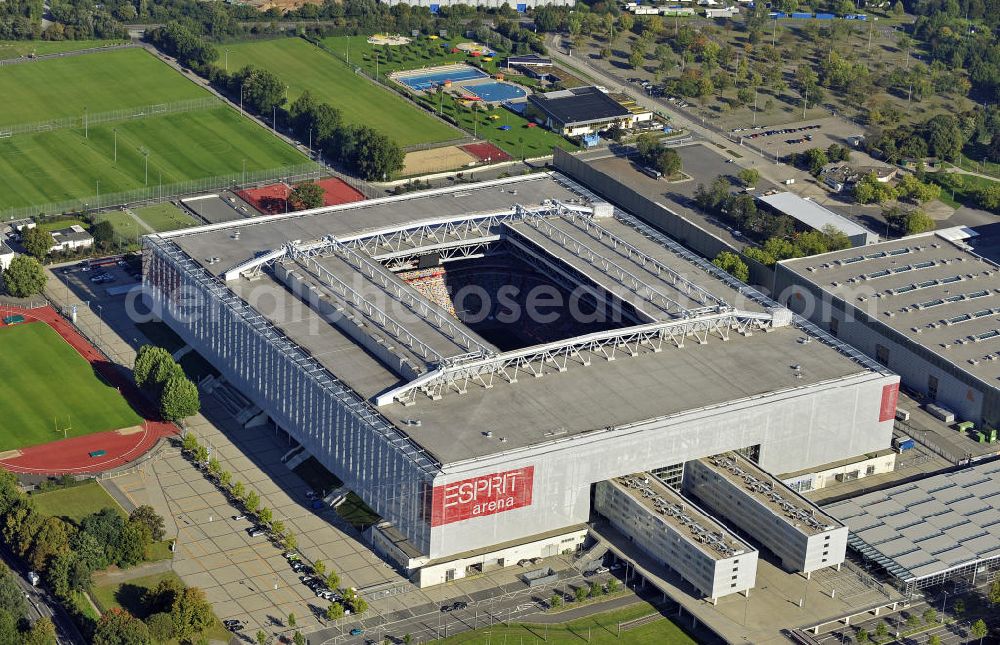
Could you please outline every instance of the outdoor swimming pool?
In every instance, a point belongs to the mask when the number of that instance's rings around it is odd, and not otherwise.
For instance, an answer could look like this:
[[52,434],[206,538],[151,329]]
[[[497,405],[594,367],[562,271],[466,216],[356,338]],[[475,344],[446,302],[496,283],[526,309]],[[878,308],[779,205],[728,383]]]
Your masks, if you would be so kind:
[[513,84],[501,82],[485,82],[479,84],[468,86],[463,86],[463,90],[468,93],[476,95],[486,102],[500,102],[523,98],[527,95],[526,90]]
[[402,76],[397,76],[396,80],[415,91],[428,90],[442,84],[446,81],[457,82],[490,77],[487,73],[474,67],[468,66],[452,67],[447,69],[432,71],[427,73]]

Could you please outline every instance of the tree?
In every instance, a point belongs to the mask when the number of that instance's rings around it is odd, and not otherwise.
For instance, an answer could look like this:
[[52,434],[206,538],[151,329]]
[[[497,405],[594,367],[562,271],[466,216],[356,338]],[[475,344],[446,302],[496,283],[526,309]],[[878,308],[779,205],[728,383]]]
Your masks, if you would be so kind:
[[297,538],[294,533],[288,533],[284,539],[284,545],[287,549],[294,550],[297,546]]
[[184,590],[184,586],[177,578],[164,578],[152,589],[147,591],[144,597],[143,602],[147,610],[153,613],[169,613],[171,609],[182,594]]
[[310,209],[322,206],[324,202],[324,192],[323,188],[314,182],[304,182],[297,185],[290,193],[289,200],[296,209]]
[[739,171],[737,176],[744,185],[748,187],[756,186],[760,178],[760,174],[758,170],[751,168],[744,168]]
[[18,621],[6,611],[0,609],[0,642],[5,643],[18,643],[21,639],[18,628]]
[[0,610],[9,614],[16,622],[27,615],[27,605],[22,592],[9,568],[6,565],[0,564]]
[[144,560],[146,548],[149,544],[149,536],[148,528],[142,524],[130,521],[124,523],[118,542],[115,546],[116,557],[115,562],[119,567],[123,568],[136,565]]
[[251,513],[255,513],[259,506],[260,502],[260,498],[258,493],[254,490],[250,490],[247,494],[244,500],[244,504],[247,510]]
[[323,576],[326,572],[326,566],[323,560],[316,560],[313,565],[313,569],[318,576]]
[[143,622],[118,608],[114,608],[103,614],[97,624],[92,641],[93,645],[147,645],[151,643],[149,631]]
[[326,620],[335,621],[341,619],[344,615],[344,607],[338,602],[332,602],[327,609],[325,613]]
[[803,153],[804,164],[811,174],[815,176],[819,175],[823,168],[829,161],[826,151],[818,148],[812,148]]
[[7,269],[3,271],[3,278],[6,291],[12,296],[19,298],[26,298],[41,293],[45,286],[47,280],[47,276],[40,262],[31,256],[17,255],[11,261]]
[[933,623],[937,621],[937,612],[932,608],[928,608],[922,613],[922,617],[925,623],[929,624]]
[[880,639],[884,638],[888,633],[888,627],[884,621],[880,621],[875,628],[875,635]]
[[238,499],[242,499],[245,494],[245,486],[241,481],[237,481],[232,488],[232,495]]
[[749,269],[745,262],[735,253],[728,251],[721,251],[711,263],[729,273],[739,280],[745,282],[749,281]]
[[[173,357],[166,349],[154,345],[146,344],[139,348],[133,366],[133,380],[138,387],[142,388],[151,383],[152,375],[161,370],[160,365],[166,363],[174,363]],[[185,436],[183,445],[186,450],[193,450],[197,443],[197,439],[191,434]]]
[[935,634],[930,636],[927,642],[927,645],[941,645],[941,641],[940,636]]
[[287,626],[294,628],[296,625],[296,617],[294,613],[289,613],[287,619]]
[[858,643],[865,643],[869,642],[870,638],[868,631],[862,628],[857,631],[856,636]]
[[664,147],[657,155],[655,160],[654,167],[662,173],[666,177],[674,177],[681,173],[682,165],[682,161],[680,155],[673,149]]
[[562,605],[563,599],[561,594],[557,593],[553,593],[550,599],[549,604],[551,608],[556,608]]
[[46,517],[42,523],[40,528],[36,534],[28,554],[28,563],[34,571],[45,571],[50,558],[70,551],[69,537],[71,528],[59,517]]
[[341,580],[339,576],[336,571],[332,571],[327,575],[326,582],[328,588],[333,589],[337,589],[340,585]]
[[23,641],[24,645],[57,645],[57,637],[55,627],[51,619],[46,617],[42,617],[35,621],[27,632]]
[[853,190],[855,200],[859,203],[863,204],[870,203],[881,203],[895,198],[896,192],[894,188],[887,183],[879,182],[874,172],[866,175],[856,183]]
[[964,613],[966,608],[964,599],[958,597],[952,604],[952,610],[955,615],[960,617]]
[[149,633],[152,640],[157,643],[165,643],[175,637],[173,618],[166,612],[158,612],[149,616],[145,621]]
[[298,631],[296,631],[293,636],[293,641],[294,645],[306,645],[306,638]]
[[98,248],[106,251],[113,248],[116,234],[113,226],[109,220],[102,220],[91,227],[90,232],[93,237]]
[[213,455],[209,460],[208,465],[208,469],[211,474],[218,477],[222,469],[220,461]]
[[21,237],[21,243],[24,248],[31,256],[40,261],[44,259],[50,252],[55,243],[54,239],[50,233],[37,227],[33,227],[23,231]]
[[916,203],[923,203],[936,199],[940,196],[941,189],[939,185],[921,182],[916,176],[909,174],[905,174],[900,180],[897,185],[897,190],[900,198],[907,198]]
[[597,597],[602,595],[603,590],[601,585],[596,581],[591,581],[589,588],[589,595],[592,597]]
[[614,578],[610,578],[607,583],[607,589],[609,594],[614,593],[618,590],[619,585],[618,580]]
[[242,104],[251,110],[262,115],[270,116],[274,108],[284,104],[285,86],[278,76],[270,71],[250,66],[246,66],[230,77],[228,85],[229,91],[234,97],[242,97]]
[[402,148],[393,140],[369,127],[363,126],[356,130],[354,139],[356,143],[352,165],[363,179],[371,181],[386,180],[403,168],[405,154]]
[[283,521],[279,520],[274,520],[271,526],[273,533],[280,538],[283,537],[284,532],[286,527]]
[[272,512],[269,508],[265,507],[261,508],[257,515],[259,520],[266,525],[270,525],[274,516]]
[[983,619],[980,618],[971,625],[971,632],[972,636],[980,639],[980,645],[988,633],[988,627]]
[[267,645],[267,634],[263,630],[259,630],[256,634],[256,642],[260,645]]
[[586,586],[582,586],[575,589],[574,594],[577,602],[581,602],[587,598],[589,594],[589,590]]
[[231,482],[232,478],[232,474],[227,470],[223,470],[219,476],[219,480],[221,485],[228,488]]
[[208,448],[203,445],[198,445],[194,452],[195,460],[199,463],[204,464],[209,458]]
[[924,127],[924,131],[929,153],[933,156],[950,161],[955,160],[960,153],[965,142],[965,138],[962,132],[958,119],[950,114],[941,114],[933,117],[927,121]]
[[211,605],[207,601],[204,593],[201,589],[194,587],[186,587],[175,600],[170,611],[176,636],[182,640],[187,638],[196,633],[201,633],[210,627],[214,621],[214,616]]
[[170,421],[177,421],[195,414],[200,410],[200,400],[196,385],[185,376],[176,376],[169,379],[164,386],[160,399],[160,413],[163,419]]
[[151,506],[147,505],[141,505],[132,511],[129,517],[130,521],[140,523],[148,528],[151,540],[158,542],[164,538],[164,518],[157,514]]

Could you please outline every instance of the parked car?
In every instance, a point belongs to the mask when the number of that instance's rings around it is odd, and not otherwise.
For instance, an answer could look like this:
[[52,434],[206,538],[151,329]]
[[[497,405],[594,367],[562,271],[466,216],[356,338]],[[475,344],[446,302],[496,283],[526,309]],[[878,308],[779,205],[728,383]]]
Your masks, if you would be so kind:
[[451,612],[454,606],[450,605],[445,605],[440,608],[441,613],[442,612]]
[[454,610],[460,610],[467,609],[468,603],[464,601],[457,601],[453,603],[452,608]]
[[223,624],[228,631],[235,632],[240,631],[244,629],[244,621],[237,619],[228,619],[223,621]]
[[264,535],[264,531],[261,527],[256,526],[250,527],[247,530],[249,537],[254,538]]
[[364,630],[360,628],[356,627],[351,629],[350,634],[350,635],[354,636],[358,636],[364,634]]
[[240,514],[232,516],[232,520],[237,521],[246,519],[246,515],[244,514]]

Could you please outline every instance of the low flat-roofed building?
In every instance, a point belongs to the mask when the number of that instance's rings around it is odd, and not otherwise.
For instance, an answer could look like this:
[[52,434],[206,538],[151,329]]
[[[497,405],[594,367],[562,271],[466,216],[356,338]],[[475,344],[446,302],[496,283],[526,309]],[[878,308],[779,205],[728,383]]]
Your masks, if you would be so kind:
[[687,462],[684,467],[683,492],[696,498],[708,509],[744,531],[780,558],[784,567],[791,571],[807,573],[823,568],[839,565],[845,560],[848,528],[750,461],[730,452]]
[[755,584],[758,554],[756,550],[696,506],[693,502],[659,482],[653,475],[643,473],[624,476],[598,483],[595,492],[595,510],[609,520],[616,529],[626,535],[642,549],[679,574],[713,602],[726,595],[749,591]]
[[528,67],[545,66],[551,66],[552,62],[551,58],[541,56],[537,54],[522,55],[510,56],[504,61],[504,65],[508,68],[522,66]]
[[827,226],[831,226],[845,234],[853,246],[863,246],[878,242],[878,235],[862,226],[822,206],[811,200],[803,198],[791,192],[783,191],[760,195],[757,200],[770,210],[777,213],[787,215],[808,229],[821,230]]
[[652,114],[648,111],[634,112],[615,100],[607,93],[594,85],[538,94],[533,94],[528,97],[527,116],[544,125],[554,131],[567,136],[577,136],[602,131],[615,125],[628,129],[639,121],[652,119]]
[[10,263],[16,255],[12,249],[0,239],[0,270],[6,270],[10,265]]
[[93,246],[94,242],[94,238],[80,225],[75,224],[67,228],[52,231],[51,234],[55,243],[51,248],[49,252],[55,252],[79,249]]
[[960,419],[995,428],[1000,421],[1000,266],[975,253],[951,229],[887,242],[862,249],[851,249],[781,262],[776,266],[775,291],[778,300],[901,375],[902,384],[927,402],[946,407]]
[[850,528],[849,546],[868,561],[882,567],[896,580],[899,587],[907,592],[955,579],[970,585],[989,578],[1000,566],[1000,498],[996,483],[1000,475],[1000,462],[993,461],[974,465],[960,470],[936,475],[827,505],[823,509]]

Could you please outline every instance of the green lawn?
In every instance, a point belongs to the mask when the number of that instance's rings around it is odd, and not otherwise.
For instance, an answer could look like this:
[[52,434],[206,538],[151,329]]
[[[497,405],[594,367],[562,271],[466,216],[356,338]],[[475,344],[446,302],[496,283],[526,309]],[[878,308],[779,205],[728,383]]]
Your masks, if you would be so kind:
[[[480,138],[489,140],[515,158],[532,158],[552,154],[552,147],[558,147],[568,150],[577,150],[578,146],[560,135],[540,127],[528,127],[528,120],[502,107],[497,107],[490,110],[478,110],[474,112],[448,95],[444,95],[440,100],[443,114],[457,120],[462,126],[475,134]],[[426,99],[426,104],[431,107],[437,107],[434,99]],[[510,126],[510,130],[500,130],[501,126]],[[497,115],[500,119],[490,119],[489,115]]]
[[108,507],[112,508],[124,517],[125,513],[121,507],[95,480],[81,485],[37,494],[30,496],[39,512],[45,515],[53,516],[78,522],[84,517]]
[[971,206],[978,208],[973,194],[977,189],[998,183],[999,182],[978,176],[956,173],[947,173],[942,171],[928,174],[929,179],[942,186],[940,200],[953,208],[957,208],[966,203]]
[[[464,52],[451,53],[451,47],[442,47],[442,44],[456,44],[470,41],[464,38],[442,39],[431,39],[425,36],[412,40],[410,44],[399,46],[376,46],[368,43],[366,34],[356,36],[332,36],[321,40],[323,45],[338,56],[345,59],[349,56],[351,66],[360,66],[372,75],[376,74],[376,48],[378,52],[378,73],[383,76],[395,71],[451,64],[457,62],[471,62],[477,60]],[[498,50],[492,61],[487,62],[479,61],[484,70],[492,74],[503,70],[498,66],[506,57],[505,50]]]
[[79,225],[86,228],[88,226],[86,222],[77,218],[56,218],[37,223],[37,228],[44,231],[50,232],[70,227],[74,225]]
[[122,211],[108,211],[95,216],[95,220],[99,222],[104,221],[110,222],[114,231],[116,237],[116,241],[128,244],[133,244],[138,243],[139,238],[148,232],[139,226],[133,217],[127,213]]
[[620,645],[624,643],[631,645],[694,645],[695,641],[689,637],[676,625],[667,619],[661,620],[624,632],[618,638],[618,623],[645,616],[656,611],[652,606],[643,602],[618,610],[606,612],[567,623],[546,626],[523,623],[509,626],[496,625],[431,642],[446,645],[474,645],[505,642],[512,643],[544,642],[548,645],[575,645],[588,642],[592,645]]
[[[141,619],[147,618],[148,614],[143,601],[146,592],[154,588],[164,579],[172,579],[184,586],[177,574],[172,571],[165,572],[136,578],[123,583],[115,583],[104,585],[95,585],[91,593],[96,604],[105,612],[113,608],[122,609]],[[228,642],[232,635],[221,624],[216,617],[215,625],[203,634],[206,640]],[[177,643],[176,639],[168,643]]]
[[[0,208],[28,206],[74,199],[90,199],[99,193],[103,195],[141,188],[242,172],[260,170],[307,163],[307,159],[293,148],[228,107],[221,107],[194,112],[171,114],[89,128],[89,138],[80,129],[66,129],[0,139]],[[143,150],[148,150],[148,185]],[[118,160],[114,162],[116,135]]]
[[228,52],[228,66],[231,73],[248,64],[275,72],[288,86],[288,100],[293,101],[307,89],[319,100],[335,106],[342,111],[344,120],[349,123],[368,125],[388,136],[402,146],[455,139],[461,136],[459,132],[366,78],[356,74],[341,60],[302,39],[296,37],[219,46],[220,56],[218,64],[223,65]]
[[60,53],[77,51],[94,48],[125,44],[128,41],[100,40],[78,40],[56,41],[36,41],[0,41],[0,60],[13,59],[32,54],[39,56]]
[[47,325],[38,322],[0,328],[0,397],[3,413],[0,417],[0,451],[46,443],[66,437],[84,436],[92,433],[131,427],[141,424],[142,420],[115,389],[99,379],[88,362]]
[[3,108],[0,112],[0,125],[27,123],[69,116],[82,116],[85,109],[93,114],[126,107],[141,106],[207,97],[208,93],[141,48],[94,53],[39,62],[0,67],[0,94],[3,98]]
[[135,209],[135,214],[139,217],[149,226],[159,233],[198,225],[199,223],[182,209],[168,202]]

